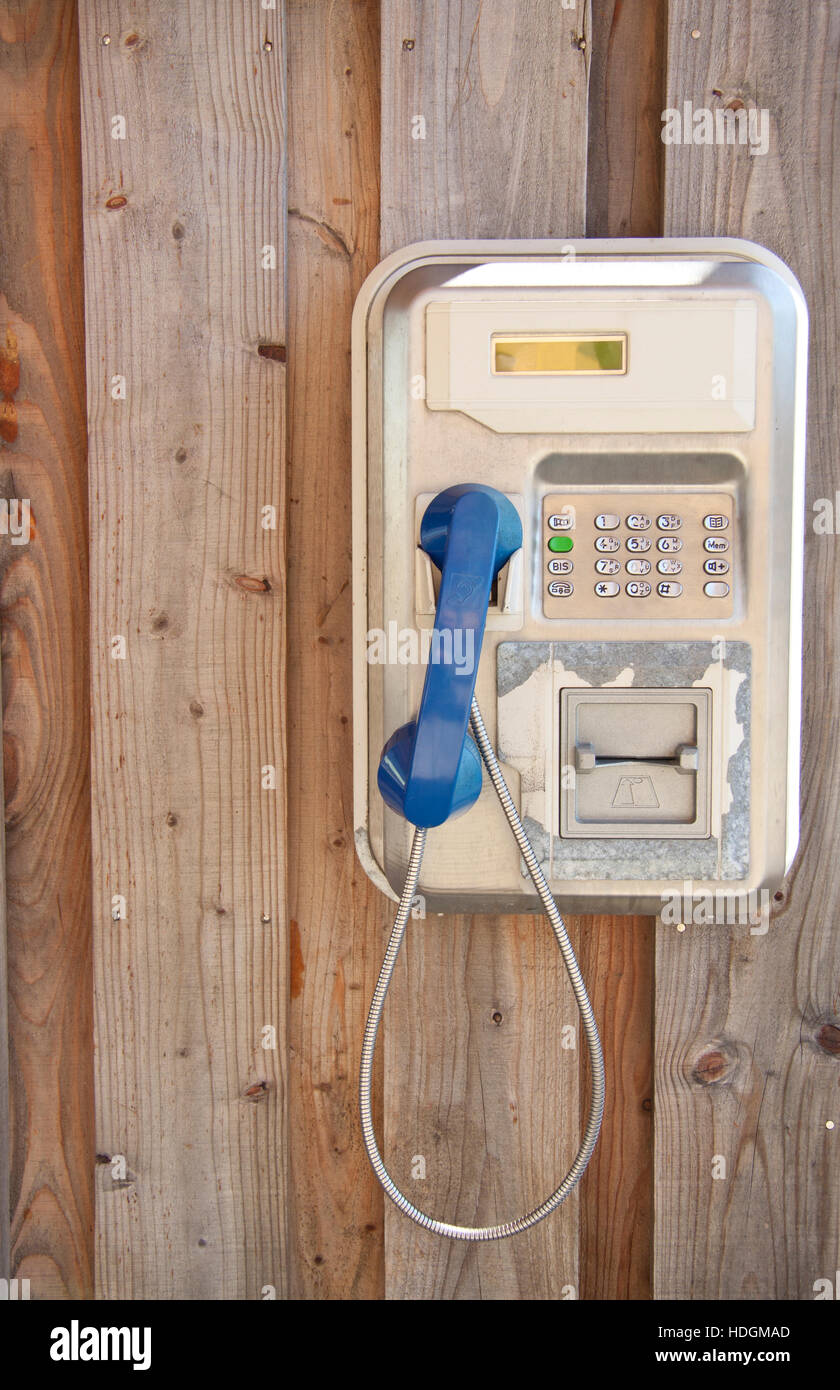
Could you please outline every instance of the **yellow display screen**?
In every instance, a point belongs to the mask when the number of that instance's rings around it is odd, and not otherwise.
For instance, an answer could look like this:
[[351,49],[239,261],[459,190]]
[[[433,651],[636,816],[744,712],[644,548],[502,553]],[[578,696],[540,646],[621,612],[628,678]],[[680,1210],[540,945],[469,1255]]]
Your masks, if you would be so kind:
[[626,371],[626,334],[602,335],[492,335],[492,369],[495,374],[537,374],[544,375],[567,374],[620,374]]

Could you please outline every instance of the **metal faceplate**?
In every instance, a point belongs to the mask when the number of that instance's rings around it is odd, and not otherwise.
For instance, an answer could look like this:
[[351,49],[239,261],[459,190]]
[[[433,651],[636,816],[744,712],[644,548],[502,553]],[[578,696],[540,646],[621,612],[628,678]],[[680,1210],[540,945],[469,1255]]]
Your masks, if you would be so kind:
[[[797,846],[807,312],[799,285],[782,262],[753,243],[723,240],[423,243],[396,253],[377,268],[359,294],[353,324],[354,783],[356,849],[369,876],[393,897],[402,889],[412,828],[382,804],[375,781],[380,751],[391,732],[414,715],[420,702],[439,575],[416,543],[427,501],[452,483],[486,483],[510,497],[523,520],[523,546],[501,572],[490,606],[475,691],[514,798],[559,901],[575,911],[656,912],[677,895],[756,895],[779,886]],[[494,793],[487,780],[473,809],[429,833],[420,889],[426,911],[527,911],[538,904]]]

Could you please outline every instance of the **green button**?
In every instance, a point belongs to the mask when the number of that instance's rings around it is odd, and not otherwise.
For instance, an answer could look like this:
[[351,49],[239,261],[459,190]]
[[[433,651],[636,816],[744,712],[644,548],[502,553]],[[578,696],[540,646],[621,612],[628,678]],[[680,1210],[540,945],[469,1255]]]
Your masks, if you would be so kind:
[[565,535],[557,535],[550,538],[548,542],[548,549],[553,552],[560,553],[571,551],[574,543],[572,537]]

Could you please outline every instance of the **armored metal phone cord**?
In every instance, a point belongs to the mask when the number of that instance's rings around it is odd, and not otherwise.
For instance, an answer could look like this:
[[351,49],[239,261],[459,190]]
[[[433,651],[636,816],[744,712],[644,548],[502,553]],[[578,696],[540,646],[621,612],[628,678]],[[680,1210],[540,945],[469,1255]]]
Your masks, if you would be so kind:
[[374,1051],[383,1008],[417,886],[428,831],[419,827],[415,829],[404,887],[369,1012],[362,1047],[360,1071],[360,1106],[362,1133],[369,1158],[384,1191],[404,1214],[429,1231],[456,1239],[482,1241],[500,1239],[523,1232],[544,1219],[564,1201],[582,1177],[598,1139],[604,1105],[605,1079],[601,1043],[593,1011],[566,928],[517,812],[483,722],[476,699],[471,704],[471,729],[486,767],[553,930],[576,998],[589,1052],[591,1077],[590,1102],[584,1135],[576,1157],[559,1187],[540,1205],[526,1215],[505,1223],[483,1227],[458,1226],[432,1217],[419,1210],[394,1184],[379,1153],[371,1112],[371,1086]]

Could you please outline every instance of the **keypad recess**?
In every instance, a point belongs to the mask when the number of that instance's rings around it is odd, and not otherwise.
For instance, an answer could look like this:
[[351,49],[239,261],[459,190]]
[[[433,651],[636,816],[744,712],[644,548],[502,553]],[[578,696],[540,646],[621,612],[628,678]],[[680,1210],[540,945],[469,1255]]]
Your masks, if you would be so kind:
[[681,493],[648,491],[614,493],[570,491],[544,497],[542,536],[543,605],[546,618],[725,618],[732,615],[735,526],[733,500],[730,494],[702,491]]

